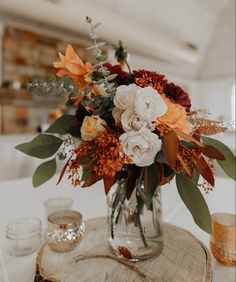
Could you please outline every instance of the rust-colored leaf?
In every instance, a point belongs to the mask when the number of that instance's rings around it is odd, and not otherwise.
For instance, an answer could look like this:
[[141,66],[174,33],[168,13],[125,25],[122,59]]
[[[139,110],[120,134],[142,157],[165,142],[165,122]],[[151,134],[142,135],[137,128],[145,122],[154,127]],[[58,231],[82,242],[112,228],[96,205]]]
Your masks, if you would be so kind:
[[111,188],[116,182],[117,178],[117,175],[113,176],[115,177],[104,176],[103,178],[105,193],[107,195]]
[[173,129],[177,135],[186,140],[192,142],[196,144],[200,147],[204,147],[204,144],[202,143],[192,136],[185,133],[176,129]]
[[217,149],[211,145],[205,145],[205,147],[201,147],[200,149],[203,154],[208,157],[211,158],[219,160],[225,160],[225,156]]
[[160,186],[164,186],[165,184],[170,183],[170,182],[173,178],[175,175],[175,173],[172,173],[171,175],[167,177],[163,176],[160,181],[159,184]]
[[82,186],[83,188],[88,187],[94,184],[98,181],[102,179],[102,177],[97,175],[93,170],[89,175],[85,181]]
[[203,118],[196,118],[195,121],[197,128],[197,129],[201,134],[206,135],[211,135],[216,134],[222,132],[224,132],[228,129],[222,125],[221,122],[213,120],[211,120]]
[[165,171],[164,164],[157,162],[155,163],[158,168],[160,176],[160,179],[158,185],[161,186],[165,185],[165,184],[169,183],[174,176],[175,175],[174,171],[173,173],[167,173],[166,175]]
[[171,130],[166,136],[165,134],[164,145],[165,143],[166,154],[167,160],[170,166],[171,167],[175,167],[176,162],[177,158],[177,156],[179,148],[179,140],[175,132]]
[[58,180],[56,184],[57,185],[60,183],[65,173],[67,167],[71,159],[74,154],[74,152],[67,161],[63,168],[61,172]]
[[132,255],[130,251],[125,247],[121,246],[118,246],[118,250],[120,254],[124,257],[128,259],[132,259]]
[[196,163],[196,167],[199,172],[206,181],[213,186],[214,186],[214,181],[215,183],[214,177],[210,168],[207,163],[203,157],[202,157],[198,159]]
[[191,178],[192,174],[188,167],[185,163],[183,159],[180,155],[179,153],[177,156],[177,157],[180,162],[182,166],[186,172]]
[[200,132],[196,129],[195,128],[193,135],[192,134],[193,138],[194,138],[198,141],[200,142],[201,141],[201,137]]

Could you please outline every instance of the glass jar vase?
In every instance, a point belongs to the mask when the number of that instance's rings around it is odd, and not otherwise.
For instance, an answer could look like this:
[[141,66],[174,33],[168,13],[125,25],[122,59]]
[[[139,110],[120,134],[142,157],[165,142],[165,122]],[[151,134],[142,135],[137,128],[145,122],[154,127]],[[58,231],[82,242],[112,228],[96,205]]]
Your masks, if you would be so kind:
[[[134,262],[147,259],[160,254],[163,248],[163,238],[162,217],[161,194],[160,187],[157,187],[155,191],[152,199],[148,207],[141,198],[139,192],[135,190],[128,201],[123,192],[126,188],[119,184],[116,189],[110,192],[107,198],[108,206],[108,223],[109,245],[110,249],[121,259],[127,259]],[[143,184],[141,186],[141,192],[144,188]]]

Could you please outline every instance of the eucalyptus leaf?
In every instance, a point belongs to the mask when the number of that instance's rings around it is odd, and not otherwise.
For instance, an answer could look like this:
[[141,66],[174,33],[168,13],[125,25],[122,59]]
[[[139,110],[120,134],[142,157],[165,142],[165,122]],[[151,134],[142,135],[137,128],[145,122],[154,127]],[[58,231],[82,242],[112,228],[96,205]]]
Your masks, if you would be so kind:
[[98,55],[97,57],[96,55],[96,60],[100,62],[104,62],[106,60],[106,56],[104,55]]
[[107,80],[110,81],[114,80],[117,76],[117,74],[112,74],[107,76]]
[[95,29],[101,25],[103,23],[99,22],[97,23],[91,26],[93,27],[91,28]]
[[47,134],[40,134],[31,141],[26,143],[19,144],[14,148],[24,153],[33,157],[35,157],[43,159],[47,158],[51,156],[57,152],[63,142],[63,140],[55,136]]
[[233,153],[232,152],[226,145],[219,141],[215,139],[207,137],[202,137],[201,136],[203,143],[207,145],[211,145],[217,149],[224,155],[225,159],[226,160],[216,160],[221,167],[228,176],[235,180],[236,180],[236,169],[235,167],[236,163],[236,159]]
[[76,117],[71,115],[63,115],[54,122],[46,131],[46,132],[51,133],[66,134],[68,133],[70,129],[76,125],[77,123]]
[[195,182],[192,181],[189,177],[184,175],[185,174],[177,174],[176,177],[176,183],[179,194],[184,203],[191,213],[196,224],[202,229],[208,233],[211,234],[211,216],[208,207],[202,194],[197,186]]
[[97,46],[90,46],[85,49],[87,50],[89,51],[90,50],[96,50],[97,48]]
[[51,178],[52,178],[56,171],[56,160],[54,157],[54,159],[47,161],[38,166],[35,171],[33,177],[32,181],[34,187],[37,187],[41,185],[47,181]]

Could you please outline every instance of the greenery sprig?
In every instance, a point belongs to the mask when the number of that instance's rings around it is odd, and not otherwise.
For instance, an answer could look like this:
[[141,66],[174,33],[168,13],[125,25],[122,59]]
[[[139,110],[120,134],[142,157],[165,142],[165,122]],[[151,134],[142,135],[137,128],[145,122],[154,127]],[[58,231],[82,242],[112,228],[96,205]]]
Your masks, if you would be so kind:
[[29,91],[33,91],[34,92],[40,96],[45,95],[60,96],[64,96],[68,95],[71,98],[77,95],[78,91],[78,87],[74,84],[73,79],[66,75],[59,79],[58,80],[54,74],[50,74],[44,77],[35,76],[32,80],[28,82],[27,87]]
[[90,37],[93,41],[93,45],[85,49],[90,50],[92,50],[92,52],[96,59],[96,63],[93,67],[96,69],[96,73],[94,77],[92,78],[96,79],[96,83],[99,84],[104,84],[104,88],[106,92],[112,96],[116,93],[116,88],[114,87],[114,83],[110,82],[110,81],[114,80],[114,78],[118,75],[114,74],[110,75],[110,73],[104,65],[103,65],[106,61],[106,56],[103,54],[102,47],[105,46],[105,42],[98,42],[96,32],[95,34],[95,29],[101,25],[101,23],[99,23],[93,24],[92,18],[87,16],[86,21],[89,25],[89,33]]

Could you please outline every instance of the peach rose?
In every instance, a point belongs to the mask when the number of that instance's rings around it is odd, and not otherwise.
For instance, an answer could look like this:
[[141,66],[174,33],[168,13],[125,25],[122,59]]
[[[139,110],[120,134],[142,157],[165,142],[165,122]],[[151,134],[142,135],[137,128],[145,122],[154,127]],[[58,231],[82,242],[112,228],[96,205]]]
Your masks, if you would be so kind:
[[106,128],[105,127],[103,127],[107,125],[106,121],[102,119],[97,115],[95,116],[86,116],[83,121],[81,129],[81,136],[82,140],[87,141],[93,140],[95,138],[106,132]]
[[166,104],[168,108],[167,112],[162,116],[157,118],[156,123],[157,125],[161,123],[165,123],[166,124],[170,127],[174,129],[177,129],[187,134],[190,134],[192,129],[192,125],[188,122],[185,107],[182,106],[178,104],[174,103],[168,98],[164,96],[162,96],[162,97]]

